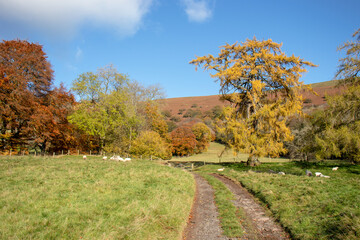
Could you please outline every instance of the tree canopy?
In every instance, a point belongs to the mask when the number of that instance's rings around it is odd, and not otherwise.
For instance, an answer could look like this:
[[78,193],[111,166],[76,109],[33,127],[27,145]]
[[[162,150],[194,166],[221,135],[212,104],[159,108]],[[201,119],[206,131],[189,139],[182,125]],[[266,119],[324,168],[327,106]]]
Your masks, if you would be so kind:
[[284,141],[293,139],[290,130],[286,125],[287,118],[294,114],[301,114],[302,108],[302,98],[298,91],[304,86],[300,79],[308,66],[314,67],[315,65],[298,57],[285,55],[281,50],[281,45],[270,40],[260,41],[255,38],[240,44],[236,43],[232,45],[227,44],[222,47],[218,56],[209,55],[197,58],[191,61],[196,67],[201,66],[205,69],[216,72],[212,75],[220,84],[220,92],[223,98],[231,103],[231,107],[227,107],[225,111],[225,128],[223,129],[228,137],[228,144],[237,152],[242,151],[250,154],[249,161],[257,160],[259,156],[270,154],[275,156],[286,151],[283,145]]
[[0,127],[1,149],[23,148],[30,144],[34,147],[38,146],[43,150],[50,148],[55,149],[61,146],[68,146],[64,143],[72,140],[69,136],[71,129],[67,124],[66,114],[71,111],[74,100],[73,96],[62,87],[58,88],[53,88],[53,72],[41,45],[20,40],[12,40],[0,42]]
[[338,70],[335,76],[335,78],[342,80],[343,83],[349,84],[360,84],[360,32],[360,28],[352,35],[355,39],[355,41],[349,41],[345,43],[338,48],[339,51],[344,50],[346,50],[346,57],[340,59],[339,62]]
[[98,138],[100,143],[100,150],[104,150],[112,152],[122,152],[129,153],[132,142],[139,135],[140,131],[145,129],[146,121],[145,106],[151,101],[159,97],[160,89],[153,86],[145,87],[135,81],[131,81],[128,76],[120,73],[112,65],[99,69],[96,73],[92,72],[83,73],[78,78],[74,80],[72,89],[79,96],[80,100],[73,114],[69,116],[69,120],[85,132],[90,135]]

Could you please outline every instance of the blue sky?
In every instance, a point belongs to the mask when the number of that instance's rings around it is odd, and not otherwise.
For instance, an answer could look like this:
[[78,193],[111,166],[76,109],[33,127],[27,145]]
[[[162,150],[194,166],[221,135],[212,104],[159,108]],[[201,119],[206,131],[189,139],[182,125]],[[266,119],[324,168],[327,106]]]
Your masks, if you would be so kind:
[[311,83],[332,80],[338,64],[338,59],[345,55],[337,51],[337,47],[346,41],[352,40],[352,35],[360,26],[360,0],[260,0],[256,1],[244,0],[0,0],[0,39],[9,40],[18,38],[42,44],[55,73],[55,84],[59,85],[62,81],[68,89],[79,74],[112,64],[122,73],[128,74],[130,78],[138,81],[147,86],[157,84],[163,88],[167,97],[201,96],[218,94],[219,86],[202,68],[197,71],[189,63],[194,57],[219,53],[219,47],[227,43],[244,42],[247,38],[270,39],[283,44],[282,50],[289,55],[295,55],[320,66],[310,69],[301,79],[306,83]]

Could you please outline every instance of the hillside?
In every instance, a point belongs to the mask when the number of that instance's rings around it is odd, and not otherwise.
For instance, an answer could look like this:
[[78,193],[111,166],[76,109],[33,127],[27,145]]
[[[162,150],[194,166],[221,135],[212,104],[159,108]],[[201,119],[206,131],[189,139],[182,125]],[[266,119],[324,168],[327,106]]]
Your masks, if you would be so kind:
[[[180,117],[181,121],[185,120],[184,113],[190,109],[194,111],[199,111],[203,113],[212,109],[217,106],[223,106],[227,104],[219,99],[220,95],[212,95],[208,96],[186,97],[177,98],[173,98],[163,99],[160,106],[161,110],[170,112],[172,116],[176,116]],[[310,84],[314,91],[317,95],[313,93],[305,91],[302,93],[304,100],[304,111],[310,111],[315,108],[323,107],[325,104],[325,96],[328,95],[332,96],[337,94],[343,90],[343,88],[336,88],[337,80],[331,80],[333,81],[319,82],[321,83]]]

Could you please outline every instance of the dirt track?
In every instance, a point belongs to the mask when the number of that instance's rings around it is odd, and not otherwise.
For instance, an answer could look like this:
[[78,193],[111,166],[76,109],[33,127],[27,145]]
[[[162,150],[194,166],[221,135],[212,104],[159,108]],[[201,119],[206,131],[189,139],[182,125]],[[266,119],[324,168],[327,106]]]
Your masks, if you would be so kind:
[[[282,229],[280,225],[267,215],[265,210],[254,198],[250,193],[239,184],[223,176],[214,173],[213,176],[222,181],[234,195],[235,199],[233,202],[235,206],[242,209],[245,214],[245,219],[243,219],[242,224],[245,231],[243,236],[238,239],[277,239],[281,240],[290,239],[288,234]],[[210,185],[203,178],[196,174],[194,174],[197,186],[195,199],[187,227],[184,232],[184,239],[188,240],[192,239],[203,240],[231,239],[222,235],[222,232],[218,218],[218,213],[214,201],[214,191]]]

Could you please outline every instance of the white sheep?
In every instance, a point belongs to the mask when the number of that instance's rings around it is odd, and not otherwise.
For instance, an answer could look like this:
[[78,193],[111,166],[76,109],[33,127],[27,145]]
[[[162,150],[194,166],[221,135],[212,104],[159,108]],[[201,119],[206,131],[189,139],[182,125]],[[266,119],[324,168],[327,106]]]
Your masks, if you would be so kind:
[[285,175],[285,173],[283,172],[278,172],[279,175]]
[[105,156],[101,159],[106,160],[107,160],[107,156]]
[[124,162],[129,161],[131,161],[131,158],[126,158],[125,157]]
[[339,167],[334,167],[333,166],[332,171],[337,171]]
[[220,172],[224,171],[225,168],[221,168],[219,169],[216,170]]
[[316,171],[315,176],[318,177],[330,178],[330,176],[323,175],[321,172],[317,172]]
[[83,159],[86,160],[87,158],[87,156],[85,155],[83,155]]

